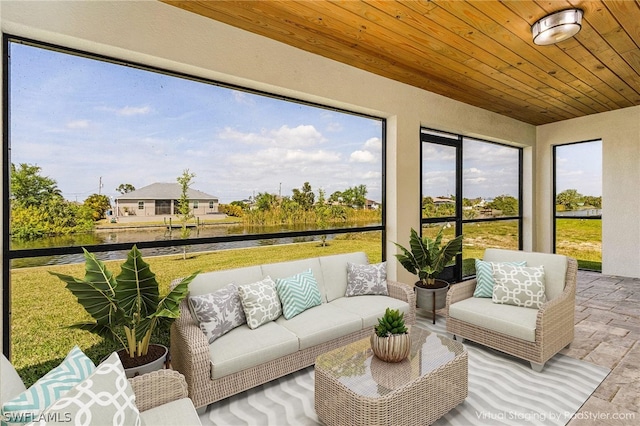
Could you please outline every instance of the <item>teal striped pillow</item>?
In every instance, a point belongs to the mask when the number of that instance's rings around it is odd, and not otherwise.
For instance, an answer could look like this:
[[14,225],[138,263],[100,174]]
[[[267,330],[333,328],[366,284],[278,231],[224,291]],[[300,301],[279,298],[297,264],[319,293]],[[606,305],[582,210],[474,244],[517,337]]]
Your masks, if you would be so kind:
[[[473,295],[474,297],[487,298],[492,298],[493,292],[493,288],[495,284],[495,280],[493,276],[493,269],[492,262],[484,261],[476,259],[475,262],[477,284]],[[518,262],[505,262],[497,263],[503,265],[526,266],[526,261],[522,261]]]
[[2,407],[2,413],[3,425],[21,425],[37,420],[39,415],[43,411],[76,385],[88,377],[95,369],[94,363],[81,351],[79,347],[75,346],[60,365],[48,372],[28,389],[13,399],[4,403]]
[[290,319],[308,309],[321,304],[321,296],[319,291],[317,282],[311,270],[309,269],[291,277],[276,280],[276,287],[282,306],[283,314],[286,319]]

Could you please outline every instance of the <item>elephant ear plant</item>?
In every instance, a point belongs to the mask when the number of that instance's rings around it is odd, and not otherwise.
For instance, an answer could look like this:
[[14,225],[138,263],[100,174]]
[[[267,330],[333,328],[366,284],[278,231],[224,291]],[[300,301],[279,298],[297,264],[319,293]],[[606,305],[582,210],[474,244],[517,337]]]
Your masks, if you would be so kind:
[[460,235],[450,240],[442,247],[442,242],[444,226],[443,226],[433,240],[427,236],[421,238],[416,231],[412,227],[410,238],[410,250],[397,243],[393,243],[404,253],[395,255],[402,266],[409,272],[418,276],[419,282],[415,284],[427,288],[434,285],[436,278],[453,259],[458,254],[462,252],[462,242],[463,236]]
[[140,251],[134,246],[128,254],[126,262],[122,265],[120,274],[115,277],[96,256],[83,248],[85,260],[85,277],[81,279],[66,275],[50,272],[66,283],[66,288],[71,291],[94,321],[76,323],[68,327],[85,330],[122,345],[129,357],[133,358],[146,355],[154,329],[162,321],[171,321],[179,316],[179,304],[187,296],[189,283],[194,279],[198,272],[184,279],[165,296],[161,297],[155,275],[143,259]]

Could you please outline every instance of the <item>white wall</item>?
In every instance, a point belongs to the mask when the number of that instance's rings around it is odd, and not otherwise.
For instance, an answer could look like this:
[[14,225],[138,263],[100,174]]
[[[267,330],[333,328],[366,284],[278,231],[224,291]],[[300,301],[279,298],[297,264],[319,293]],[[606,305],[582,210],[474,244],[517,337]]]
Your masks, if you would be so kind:
[[[407,245],[410,227],[419,227],[420,178],[419,173],[419,130],[421,125],[433,128],[525,147],[525,183],[532,189],[535,179],[535,158],[533,154],[536,132],[533,126],[365,72],[187,12],[156,1],[107,2],[103,1],[2,1],[1,26],[5,33],[180,72],[387,118],[387,184],[388,240],[386,244],[389,260],[395,251],[394,240]],[[532,237],[535,224],[533,213],[533,191],[526,188],[525,193],[525,249],[534,249]],[[415,279],[391,260],[389,264],[389,277],[410,282]]]
[[536,244],[537,250],[550,251],[552,247],[553,206],[551,194],[553,190],[552,173],[552,146],[575,142],[602,139],[603,173],[602,191],[603,201],[602,238],[602,257],[604,274],[634,277],[640,277],[640,221],[638,217],[640,210],[640,107],[631,107],[620,110],[592,115],[537,127],[536,153],[538,164],[537,175],[536,214],[538,221]]

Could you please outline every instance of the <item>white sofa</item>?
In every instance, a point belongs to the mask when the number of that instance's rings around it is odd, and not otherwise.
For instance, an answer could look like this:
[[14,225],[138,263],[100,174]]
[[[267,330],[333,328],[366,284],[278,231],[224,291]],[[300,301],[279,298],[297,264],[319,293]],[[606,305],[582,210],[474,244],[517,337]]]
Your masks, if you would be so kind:
[[172,324],[170,349],[172,367],[184,375],[188,384],[189,394],[196,408],[201,409],[214,402],[314,364],[316,357],[320,354],[368,336],[373,332],[373,328],[387,307],[404,311],[406,324],[415,324],[415,295],[411,286],[387,280],[389,295],[366,295],[345,297],[347,285],[347,263],[368,264],[366,253],[358,252],[198,274],[189,285],[190,295],[203,295],[220,289],[231,283],[238,285],[254,283],[269,275],[273,280],[289,277],[311,268],[321,294],[321,305],[313,307],[288,320],[282,316],[253,330],[244,324],[219,337],[210,344],[193,317],[186,300],[180,304],[181,316]]

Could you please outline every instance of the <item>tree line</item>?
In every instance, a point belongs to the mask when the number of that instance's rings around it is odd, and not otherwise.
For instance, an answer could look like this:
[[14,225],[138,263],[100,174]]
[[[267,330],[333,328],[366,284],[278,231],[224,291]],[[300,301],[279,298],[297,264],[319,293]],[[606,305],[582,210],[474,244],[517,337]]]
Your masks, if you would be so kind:
[[[12,238],[30,240],[48,236],[62,235],[93,230],[96,221],[104,218],[111,205],[109,197],[99,194],[90,194],[82,203],[65,200],[55,180],[42,175],[41,167],[24,163],[17,165],[11,163],[10,194],[11,222],[10,226]],[[226,205],[220,205],[220,211],[230,216],[240,217],[247,225],[312,224],[319,229],[325,229],[332,223],[355,223],[376,220],[380,220],[380,210],[365,210],[367,189],[365,185],[359,185],[334,192],[328,198],[322,188],[315,193],[308,181],[302,187],[293,189],[291,196],[279,196],[264,191],[248,201],[234,201]],[[195,175],[186,170],[177,179],[182,189],[182,195],[177,204],[177,213],[183,226],[183,233],[188,236],[185,224],[193,215],[189,207],[187,192]],[[121,184],[115,190],[123,194],[135,191],[135,187],[130,184]]]
[[48,177],[42,175],[40,166],[21,163],[17,166],[12,163],[11,168],[10,186],[11,234],[13,238],[30,240],[52,235],[62,235],[77,232],[84,232],[93,229],[94,222],[104,217],[106,210],[110,208],[110,200],[106,195],[92,194],[82,203],[68,201],[64,199],[56,181]]
[[602,209],[602,196],[586,196],[581,194],[575,189],[568,189],[561,192],[556,195],[556,206],[560,207],[560,210],[570,211],[571,210],[577,210],[583,208],[589,208]]
[[314,224],[321,229],[326,228],[330,223],[353,222],[379,219],[380,210],[365,210],[367,201],[366,197],[367,191],[366,185],[359,185],[334,192],[328,197],[323,189],[318,189],[317,196],[309,182],[304,182],[301,188],[293,188],[291,196],[282,196],[266,192],[261,192],[247,201],[234,201],[228,204],[222,204],[219,208],[221,212],[231,216],[242,218],[244,223],[251,225],[304,224]]
[[[517,216],[519,211],[519,204],[517,199],[511,195],[504,194],[494,197],[490,202],[486,202],[481,198],[463,198],[462,202],[463,208],[468,207],[462,211],[466,219],[473,219],[478,215],[478,211],[486,210],[489,211],[499,211],[505,216]],[[447,203],[436,203],[431,196],[423,197],[422,205],[423,217],[433,217],[456,216],[455,197],[448,198],[453,202]]]

